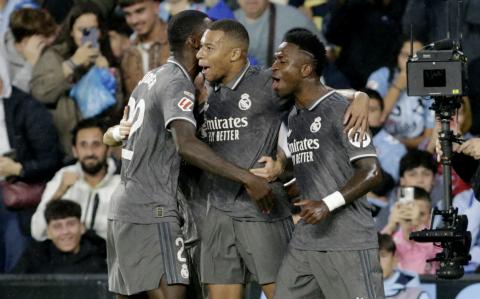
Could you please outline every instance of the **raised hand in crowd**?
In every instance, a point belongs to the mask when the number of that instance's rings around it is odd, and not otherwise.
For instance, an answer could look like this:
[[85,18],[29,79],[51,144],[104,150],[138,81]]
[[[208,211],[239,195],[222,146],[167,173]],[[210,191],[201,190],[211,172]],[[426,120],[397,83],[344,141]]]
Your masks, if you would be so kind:
[[62,179],[60,184],[57,190],[52,196],[51,200],[57,200],[62,198],[63,196],[74,183],[80,178],[78,174],[74,172],[69,171],[65,171],[62,176]]
[[0,177],[16,176],[20,175],[22,169],[22,165],[8,157],[2,157],[4,156],[0,157]]
[[477,160],[479,160],[480,158],[480,138],[473,138],[466,141],[454,149],[455,151],[472,157]]
[[37,34],[27,38],[26,44],[24,49],[23,54],[25,58],[31,65],[35,65],[37,62],[44,49],[47,44],[47,41],[45,37]]
[[88,67],[96,61],[100,54],[100,52],[98,48],[92,46],[92,43],[89,41],[79,46],[76,50],[74,54],[71,58],[72,61],[75,65],[80,66]]

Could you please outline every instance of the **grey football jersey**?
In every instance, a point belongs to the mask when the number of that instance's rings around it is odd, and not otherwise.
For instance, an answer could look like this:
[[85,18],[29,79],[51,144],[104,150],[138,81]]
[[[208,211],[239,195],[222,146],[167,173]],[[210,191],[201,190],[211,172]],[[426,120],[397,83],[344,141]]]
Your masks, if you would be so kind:
[[151,223],[169,221],[178,216],[177,202],[176,197],[180,164],[181,159],[177,152],[172,135],[168,128],[169,124],[174,120],[183,120],[197,125],[193,114],[195,88],[186,70],[171,57],[167,63],[160,67],[147,73],[139,83],[133,92],[128,104],[130,108],[129,120],[133,122],[129,137],[123,144],[122,153],[122,167],[121,174],[122,182],[113,195],[111,201],[110,218],[136,223]]
[[[230,86],[216,86],[210,90],[207,106],[204,113],[205,119],[202,128],[203,133],[212,149],[226,160],[246,169],[264,166],[256,162],[263,155],[276,157],[278,133],[282,121],[287,115],[291,107],[291,102],[276,97],[271,87],[271,72],[257,67],[246,66],[243,71]],[[287,204],[287,198],[280,183],[273,183],[272,188],[277,198],[275,209],[269,214],[263,214],[253,202],[244,187],[240,184],[218,176],[210,176],[210,190],[208,196],[209,202],[216,208],[237,219],[256,221],[270,221],[286,217],[290,214]]]
[[[344,126],[342,122],[345,111],[349,103],[344,97],[332,91],[320,99],[308,109],[293,108],[288,118],[288,144],[294,166],[294,172],[301,194],[301,198],[319,200],[332,193],[340,190],[354,173],[352,162],[365,157],[377,157],[370,135],[366,136],[362,145],[358,139],[358,134],[350,140],[344,132]],[[303,250],[355,250],[377,248],[378,244],[370,206],[364,196],[347,205],[333,211],[331,215],[320,223],[313,225],[300,221],[295,228],[291,243],[295,248]]]

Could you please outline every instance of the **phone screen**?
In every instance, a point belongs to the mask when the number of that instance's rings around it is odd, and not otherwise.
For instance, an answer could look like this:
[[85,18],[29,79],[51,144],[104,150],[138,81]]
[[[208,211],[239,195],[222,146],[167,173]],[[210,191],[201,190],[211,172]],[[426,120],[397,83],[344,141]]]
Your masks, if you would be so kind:
[[414,187],[400,187],[399,190],[398,199],[399,203],[406,203],[414,201]]
[[96,27],[92,27],[90,28],[86,28],[82,29],[82,31],[83,35],[81,40],[82,44],[85,44],[87,42],[91,42],[92,46],[93,47],[98,48],[98,30]]

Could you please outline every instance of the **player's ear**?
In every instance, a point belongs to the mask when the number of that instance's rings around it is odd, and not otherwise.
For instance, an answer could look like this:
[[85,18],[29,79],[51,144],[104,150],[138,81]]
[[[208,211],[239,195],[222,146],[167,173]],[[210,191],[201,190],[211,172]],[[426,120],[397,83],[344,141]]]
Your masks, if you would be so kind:
[[302,77],[307,77],[311,75],[314,70],[312,65],[310,64],[306,64],[302,65],[301,69],[301,73]]
[[199,40],[193,36],[189,36],[187,39],[187,45],[188,45],[194,49],[197,50],[200,48],[200,40]]
[[236,61],[240,59],[242,55],[242,50],[239,48],[235,48],[231,50],[231,61]]

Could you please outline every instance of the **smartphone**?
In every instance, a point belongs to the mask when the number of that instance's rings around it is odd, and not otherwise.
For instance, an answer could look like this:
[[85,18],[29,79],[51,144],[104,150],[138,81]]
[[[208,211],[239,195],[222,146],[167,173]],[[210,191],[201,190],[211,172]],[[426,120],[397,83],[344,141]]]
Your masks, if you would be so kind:
[[399,187],[398,198],[398,202],[403,204],[411,202],[415,201],[414,200],[414,187],[401,187],[400,189]]
[[98,48],[98,39],[99,33],[97,28],[95,27],[89,27],[91,28],[86,28],[82,29],[82,35],[83,33],[81,40],[82,44],[84,44],[87,42],[91,42],[92,47],[97,48]]

